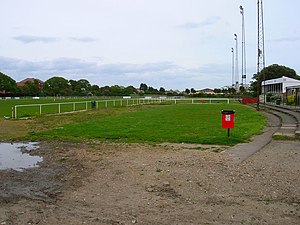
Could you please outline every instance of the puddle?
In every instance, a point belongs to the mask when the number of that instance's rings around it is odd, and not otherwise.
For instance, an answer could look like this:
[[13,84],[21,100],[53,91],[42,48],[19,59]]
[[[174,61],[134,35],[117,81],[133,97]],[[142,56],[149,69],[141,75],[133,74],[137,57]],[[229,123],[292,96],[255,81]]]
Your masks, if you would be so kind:
[[39,148],[38,143],[34,142],[29,142],[31,143],[0,143],[0,170],[8,170],[10,169],[18,171],[23,171],[24,169],[38,167],[38,162],[42,162],[43,158],[38,156],[33,156],[29,154],[29,151]]

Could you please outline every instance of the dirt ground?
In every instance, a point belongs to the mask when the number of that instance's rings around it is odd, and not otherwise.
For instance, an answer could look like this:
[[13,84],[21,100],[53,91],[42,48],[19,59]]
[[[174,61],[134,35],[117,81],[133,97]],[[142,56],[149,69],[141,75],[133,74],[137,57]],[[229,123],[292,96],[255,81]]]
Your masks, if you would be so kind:
[[242,163],[235,161],[227,152],[225,148],[217,146],[202,146],[178,144],[149,145],[131,144],[77,143],[59,142],[41,143],[40,148],[31,153],[45,158],[39,168],[29,169],[23,172],[9,171],[0,171],[1,180],[0,203],[0,225],[33,224],[179,224],[252,224],[300,224],[300,142],[284,141],[272,141],[269,145]]

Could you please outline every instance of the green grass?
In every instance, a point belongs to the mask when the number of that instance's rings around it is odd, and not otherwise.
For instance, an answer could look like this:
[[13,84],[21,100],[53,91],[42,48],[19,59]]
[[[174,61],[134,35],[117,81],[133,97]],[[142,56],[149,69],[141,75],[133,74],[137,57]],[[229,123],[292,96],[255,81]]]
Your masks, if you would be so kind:
[[[17,107],[17,118],[27,117],[31,117],[40,115],[40,108],[39,104],[53,104],[49,105],[42,106],[42,115],[49,114],[59,113],[59,107],[57,103],[70,103],[68,104],[61,104],[60,108],[60,112],[68,112],[73,111],[73,107],[77,111],[86,109],[86,101],[87,103],[87,108],[91,110],[91,101],[95,100],[100,102],[98,103],[98,107],[101,108],[125,105],[127,104],[127,99],[109,99],[97,98],[93,99],[89,98],[62,98],[64,99],[56,98],[45,98],[35,99],[29,98],[25,99],[6,99],[8,100],[2,99],[0,101],[0,118],[5,117],[12,117],[12,108],[16,105],[35,105],[37,106]],[[134,99],[129,99],[129,104],[133,104]],[[76,107],[72,102],[82,102],[80,103],[76,103]],[[102,100],[108,100],[107,104]]]
[[299,141],[299,139],[295,137],[286,136],[282,135],[273,135],[272,139],[274,140],[289,141]]
[[[6,99],[8,100],[2,99],[0,101],[0,117],[6,116],[9,117],[12,115],[12,108],[16,105],[21,105],[38,104],[57,103],[71,102],[90,101],[92,101],[90,99],[82,98],[78,99],[70,98],[63,99],[55,98],[46,98],[34,99],[30,98],[24,99],[26,98],[22,99]],[[36,115],[39,110],[38,106],[37,108],[32,107],[31,109],[21,109],[25,111],[24,112],[23,114]],[[55,109],[50,109],[54,111],[57,107],[56,105]],[[21,110],[20,113],[22,113]]]
[[[229,105],[225,104],[203,105],[166,105],[137,107],[129,112],[125,109],[118,113],[110,116],[99,117],[95,114],[93,117],[86,119],[82,122],[78,121],[77,122],[64,125],[59,124],[57,128],[39,132],[31,132],[30,139],[37,140],[49,139],[72,140],[80,140],[96,139],[102,141],[149,143],[160,143],[164,142],[181,143],[223,144],[230,145],[247,141],[251,136],[260,132],[265,124],[265,118],[259,113],[255,111],[238,104],[233,104]],[[235,118],[235,128],[231,130],[231,136],[227,138],[227,130],[221,128],[221,109],[232,109],[236,111]]]

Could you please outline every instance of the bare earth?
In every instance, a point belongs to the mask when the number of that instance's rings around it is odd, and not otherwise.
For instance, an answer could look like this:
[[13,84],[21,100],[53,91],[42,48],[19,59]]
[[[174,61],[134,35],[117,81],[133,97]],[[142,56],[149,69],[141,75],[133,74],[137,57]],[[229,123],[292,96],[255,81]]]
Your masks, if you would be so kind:
[[41,148],[32,152],[45,158],[40,168],[30,169],[24,172],[0,171],[1,178],[0,207],[0,225],[14,224],[119,224],[241,224],[300,224],[300,142],[286,141],[272,141],[271,143],[242,163],[238,162],[227,153],[226,149],[220,153],[223,147],[213,146],[202,146],[200,151],[194,148],[199,146],[179,144],[175,145],[167,144],[159,145],[84,143],[41,143]]

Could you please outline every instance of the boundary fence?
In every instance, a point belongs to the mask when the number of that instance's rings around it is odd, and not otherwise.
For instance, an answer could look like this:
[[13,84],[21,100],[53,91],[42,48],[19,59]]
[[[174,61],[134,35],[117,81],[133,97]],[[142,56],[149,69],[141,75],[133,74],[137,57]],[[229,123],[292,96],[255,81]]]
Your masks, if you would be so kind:
[[86,111],[92,109],[98,109],[112,107],[126,107],[138,105],[149,104],[153,104],[160,103],[164,102],[172,104],[214,104],[224,102],[228,104],[231,102],[228,98],[202,98],[192,99],[184,98],[180,99],[172,98],[128,98],[126,99],[104,100],[96,100],[76,102],[51,103],[41,104],[15,105],[12,109],[12,118],[18,118],[34,116],[39,115],[50,115],[63,114],[75,112]]

